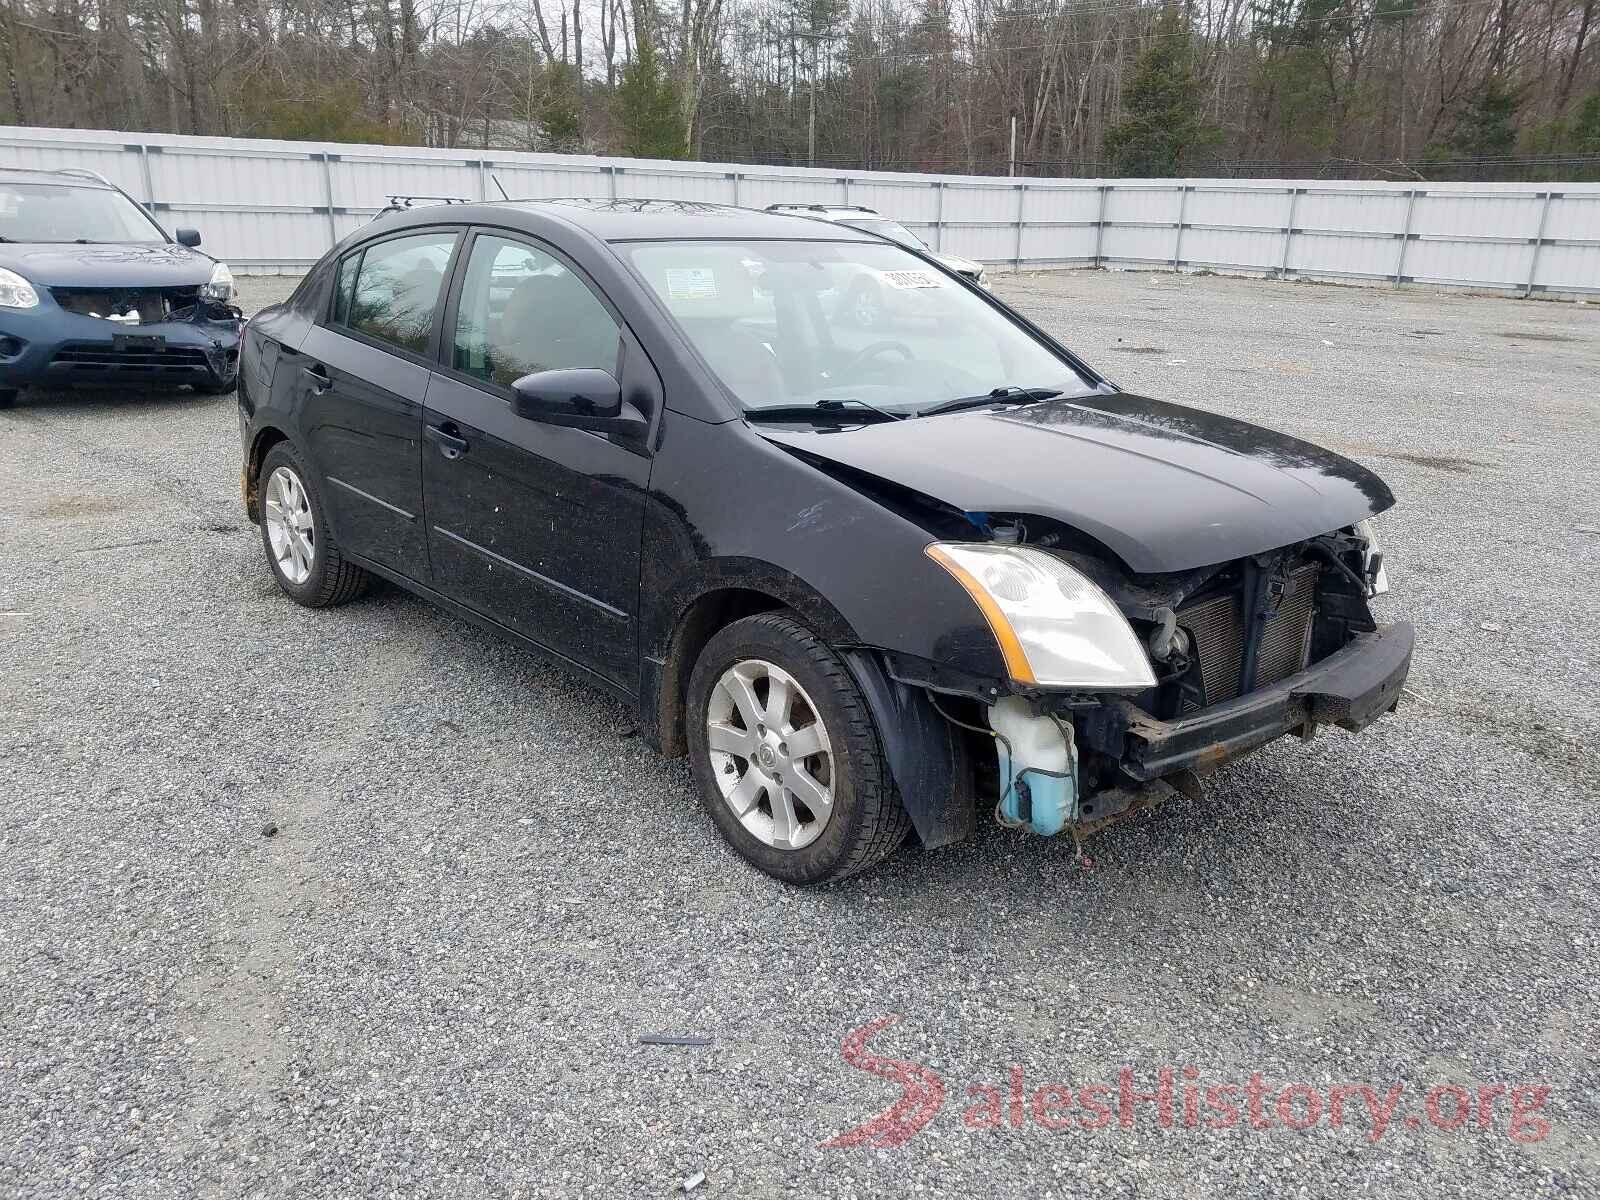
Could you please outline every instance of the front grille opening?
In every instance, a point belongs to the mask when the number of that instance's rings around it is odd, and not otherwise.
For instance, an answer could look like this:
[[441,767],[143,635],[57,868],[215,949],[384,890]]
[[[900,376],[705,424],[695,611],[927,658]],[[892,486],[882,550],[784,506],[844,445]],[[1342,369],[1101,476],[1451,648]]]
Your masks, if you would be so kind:
[[204,350],[193,347],[157,346],[148,347],[136,346],[119,347],[98,343],[67,343],[58,350],[51,365],[71,371],[157,375],[175,372],[188,373],[209,368]]
[[93,316],[122,325],[155,324],[163,322],[175,311],[193,306],[198,301],[198,288],[192,286],[179,288],[110,289],[98,288],[55,288],[50,291],[59,306],[66,311],[80,315]]
[[1177,610],[1178,626],[1187,631],[1193,645],[1202,696],[1185,695],[1184,712],[1234,699],[1246,691],[1268,686],[1301,671],[1307,666],[1314,618],[1319,566],[1311,562],[1291,568],[1284,577],[1281,595],[1267,600],[1269,615],[1262,623],[1253,676],[1248,689],[1242,688],[1248,634],[1245,599],[1240,589],[1194,601]]

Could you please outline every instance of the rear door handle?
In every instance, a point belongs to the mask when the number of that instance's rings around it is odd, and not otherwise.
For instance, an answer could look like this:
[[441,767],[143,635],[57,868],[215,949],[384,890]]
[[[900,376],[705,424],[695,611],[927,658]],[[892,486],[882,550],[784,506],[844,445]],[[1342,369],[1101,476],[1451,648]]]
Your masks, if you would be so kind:
[[446,422],[441,425],[426,425],[424,431],[426,438],[437,445],[442,456],[448,460],[458,459],[468,452],[469,444],[460,434],[459,428],[452,422]]
[[332,381],[323,365],[319,363],[314,363],[301,368],[302,372],[312,381],[312,388],[314,393],[319,395],[324,393],[332,387]]

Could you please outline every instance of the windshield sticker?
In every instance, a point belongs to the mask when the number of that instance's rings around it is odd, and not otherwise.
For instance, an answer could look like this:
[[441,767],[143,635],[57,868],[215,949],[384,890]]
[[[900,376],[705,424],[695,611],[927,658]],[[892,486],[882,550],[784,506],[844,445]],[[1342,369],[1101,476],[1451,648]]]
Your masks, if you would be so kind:
[[681,301],[713,300],[718,298],[718,290],[713,270],[709,268],[667,268],[666,276],[670,300]]
[[890,286],[900,289],[912,289],[935,288],[942,286],[942,282],[938,276],[929,272],[913,270],[884,272],[883,278]]

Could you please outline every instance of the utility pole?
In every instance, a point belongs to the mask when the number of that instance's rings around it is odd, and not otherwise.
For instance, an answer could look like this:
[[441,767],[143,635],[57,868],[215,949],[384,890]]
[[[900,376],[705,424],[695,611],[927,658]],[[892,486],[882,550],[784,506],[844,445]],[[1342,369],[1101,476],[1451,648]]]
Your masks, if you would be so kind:
[[816,162],[816,79],[818,67],[818,57],[817,42],[812,40],[812,58],[809,89],[808,136],[808,165],[814,167]]
[[819,43],[834,40],[836,34],[828,32],[809,31],[792,31],[791,37],[809,42],[812,49],[810,68],[808,122],[808,165],[815,166],[816,160],[816,86],[819,67]]
[[573,0],[572,12],[573,34],[573,55],[575,86],[576,93],[581,96],[583,77],[583,52],[581,6],[581,0]]

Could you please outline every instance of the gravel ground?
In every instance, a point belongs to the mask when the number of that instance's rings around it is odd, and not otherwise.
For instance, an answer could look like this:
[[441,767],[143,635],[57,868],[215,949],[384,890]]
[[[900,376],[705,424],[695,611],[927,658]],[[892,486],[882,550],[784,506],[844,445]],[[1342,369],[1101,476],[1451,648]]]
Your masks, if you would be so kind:
[[[1401,498],[1382,523],[1394,589],[1384,608],[1420,627],[1410,703],[1365,734],[1279,744],[1210,780],[1206,792],[1090,841],[1087,852],[985,826],[969,845],[900,855],[869,876],[825,891],[792,892],[743,867],[696,806],[685,767],[652,756],[617,703],[393,589],[342,610],[307,612],[278,595],[238,503],[236,411],[229,397],[33,396],[0,419],[0,1130],[0,1194],[45,1197],[663,1196],[698,1171],[697,1195],[1600,1195],[1597,795],[1600,791],[1600,627],[1591,617],[1600,539],[1600,308],[1172,275],[1076,273],[1001,278],[998,289],[1127,387],[1274,424],[1376,466]],[[850,1031],[893,1015],[870,1049],[920,1064],[943,1080],[944,1108],[898,1149],[818,1147],[896,1098],[891,1067],[841,1057]],[[1203,1092],[1256,1074],[1274,1098],[1286,1085],[1402,1087],[1385,1130],[1352,1098],[1340,1126],[1286,1129],[1275,1104],[1225,1130]],[[1140,1093],[1177,1070],[1171,1127],[1140,1101],[1128,1127],[1048,1129],[1008,1089],[1118,1084],[1123,1067]],[[1438,1129],[1423,1094],[1451,1083],[1473,1089],[1460,1128]],[[709,1048],[639,1045],[642,1030],[711,1035]],[[1478,1087],[1532,1085],[1514,1138],[1510,1098]],[[248,305],[285,294],[288,280],[245,280]],[[1185,1117],[1186,1067],[1202,1099],[1196,1128]],[[988,1127],[985,1086],[998,1088],[999,1128]],[[1435,1097],[1439,1124],[1456,1114],[1450,1092]]]

